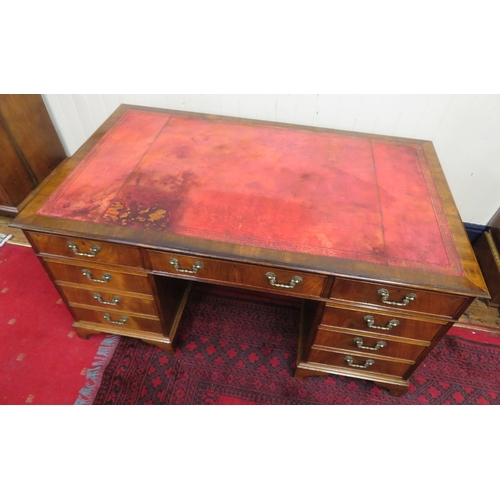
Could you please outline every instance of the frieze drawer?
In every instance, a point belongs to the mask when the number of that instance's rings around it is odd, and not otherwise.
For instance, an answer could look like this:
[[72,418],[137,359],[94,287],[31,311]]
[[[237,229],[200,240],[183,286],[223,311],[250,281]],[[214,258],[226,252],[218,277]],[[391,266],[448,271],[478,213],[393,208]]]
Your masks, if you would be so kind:
[[299,271],[292,271],[263,266],[237,263],[201,257],[197,257],[150,251],[149,256],[154,271],[165,272],[175,276],[244,286],[271,291],[286,292],[297,295],[315,297],[319,297],[323,289],[326,277]]
[[61,256],[69,258],[81,260],[91,263],[106,263],[138,268],[143,268],[142,256],[139,249],[131,246],[78,238],[67,236],[56,236],[39,233],[29,233],[30,236],[38,253]]
[[396,310],[425,313],[450,317],[454,317],[464,304],[467,299],[465,297],[402,287],[389,286],[341,278],[337,278],[333,285],[330,298],[390,308]]

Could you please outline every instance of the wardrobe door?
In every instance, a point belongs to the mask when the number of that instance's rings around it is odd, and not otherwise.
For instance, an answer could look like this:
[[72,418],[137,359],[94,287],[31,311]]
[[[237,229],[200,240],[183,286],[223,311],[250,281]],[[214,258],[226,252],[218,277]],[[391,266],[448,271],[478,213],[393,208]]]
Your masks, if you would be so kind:
[[17,215],[21,205],[26,198],[51,172],[60,163],[65,159],[66,155],[41,96],[37,94],[0,94],[0,215]]

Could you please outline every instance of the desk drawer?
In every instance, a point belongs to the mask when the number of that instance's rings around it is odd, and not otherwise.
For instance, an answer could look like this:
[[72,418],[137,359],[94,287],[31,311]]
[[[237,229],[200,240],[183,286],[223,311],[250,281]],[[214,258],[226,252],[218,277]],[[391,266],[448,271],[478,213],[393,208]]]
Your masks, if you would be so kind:
[[159,319],[154,319],[137,317],[127,312],[117,311],[102,311],[76,306],[71,306],[70,308],[76,317],[77,321],[81,321],[112,326],[119,329],[131,330],[138,330],[162,334],[161,324]]
[[113,269],[99,268],[90,266],[65,264],[44,259],[44,262],[58,282],[66,282],[87,285],[106,290],[122,290],[150,295],[151,291],[148,279],[147,274],[133,274],[118,272]]
[[407,363],[392,361],[384,359],[380,359],[366,355],[348,354],[312,348],[309,357],[309,362],[311,362],[350,369],[363,373],[370,372],[402,377],[413,363],[409,362]]
[[334,327],[352,330],[369,332],[374,334],[381,333],[385,335],[415,339],[427,341],[431,341],[434,337],[444,325],[436,323],[405,318],[391,313],[370,312],[354,309],[344,309],[336,307],[326,306],[321,323],[321,324]]
[[410,360],[416,360],[421,353],[426,349],[427,345],[420,345],[402,342],[395,340],[390,340],[385,337],[368,336],[364,334],[350,333],[345,333],[323,329],[319,328],[317,332],[314,347],[322,346],[352,351],[363,356],[368,356],[372,353],[380,356]]
[[68,302],[73,305],[77,304],[81,304],[111,309],[122,312],[138,313],[146,315],[156,316],[157,313],[153,297],[147,298],[142,298],[126,295],[120,292],[112,291],[93,290],[68,286],[60,286]]
[[101,262],[126,266],[133,267],[143,268],[142,257],[139,249],[131,246],[78,238],[48,235],[39,233],[29,233],[30,236],[38,253],[56,255],[84,261],[91,263]]
[[[383,285],[339,278],[334,281],[331,293],[331,298],[391,308],[392,309],[426,313],[445,316],[452,318],[458,312],[467,299],[463,297],[448,294],[418,290],[408,288]],[[387,302],[393,302],[402,305],[395,305]],[[417,296],[409,300],[413,295]],[[387,294],[381,291],[385,290]]]
[[201,280],[252,287],[270,291],[281,292],[310,297],[319,297],[323,289],[326,277],[298,271],[291,271],[255,265],[236,263],[214,259],[181,255],[150,251],[149,255],[153,270],[164,272],[174,276],[183,276]]

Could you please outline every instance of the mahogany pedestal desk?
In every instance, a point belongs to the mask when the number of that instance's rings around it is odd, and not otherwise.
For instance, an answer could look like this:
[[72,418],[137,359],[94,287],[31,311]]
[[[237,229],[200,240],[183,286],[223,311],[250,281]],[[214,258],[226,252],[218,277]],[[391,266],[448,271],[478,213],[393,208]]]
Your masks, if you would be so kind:
[[488,297],[488,292],[431,142],[122,105],[71,158],[65,159],[12,224],[25,233],[75,319],[74,328],[82,339],[101,332],[138,338],[174,353],[176,332],[192,283],[198,281],[295,297],[303,303],[295,377],[336,374],[370,380],[398,395],[405,392],[410,375],[476,297]]

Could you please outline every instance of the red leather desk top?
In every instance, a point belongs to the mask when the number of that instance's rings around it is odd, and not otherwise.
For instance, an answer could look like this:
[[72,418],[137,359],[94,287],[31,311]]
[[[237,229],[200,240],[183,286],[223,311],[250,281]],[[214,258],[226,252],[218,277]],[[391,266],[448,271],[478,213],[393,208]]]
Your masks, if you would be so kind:
[[357,260],[459,276],[464,275],[422,147],[418,144],[275,126],[255,125],[225,120],[134,110],[127,110],[124,114],[39,210],[38,214],[75,220],[172,233],[187,236],[301,253]]

